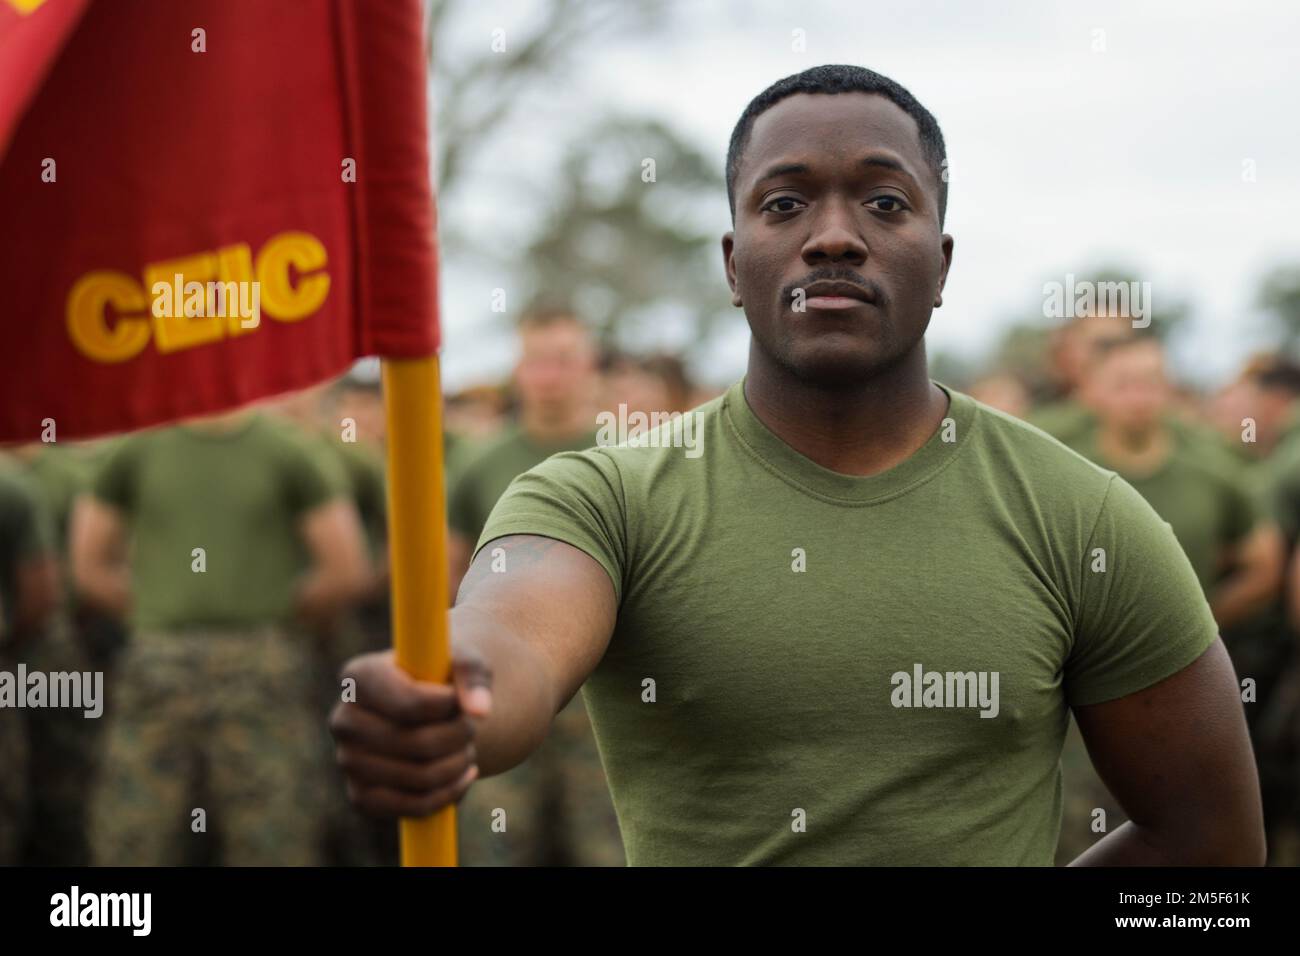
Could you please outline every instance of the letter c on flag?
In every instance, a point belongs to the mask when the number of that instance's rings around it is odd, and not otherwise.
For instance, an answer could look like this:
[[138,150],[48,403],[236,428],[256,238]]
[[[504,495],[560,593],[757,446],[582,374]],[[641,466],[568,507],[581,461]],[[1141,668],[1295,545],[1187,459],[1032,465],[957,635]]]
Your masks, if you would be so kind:
[[[69,292],[66,308],[67,326],[72,342],[84,354],[97,361],[108,363],[125,361],[139,354],[148,344],[151,333],[151,322],[145,315],[148,304],[143,290],[133,278],[123,273],[110,270],[88,272],[77,281]],[[104,309],[111,305],[120,315],[113,328],[109,330]]]
[[[315,312],[325,300],[330,286],[330,276],[326,272],[308,276],[301,274],[324,268],[327,263],[326,247],[315,237],[305,232],[286,232],[273,237],[262,249],[257,258],[255,270],[260,285],[262,309],[280,321],[297,321]],[[297,288],[292,284],[290,270],[291,264],[300,274]]]

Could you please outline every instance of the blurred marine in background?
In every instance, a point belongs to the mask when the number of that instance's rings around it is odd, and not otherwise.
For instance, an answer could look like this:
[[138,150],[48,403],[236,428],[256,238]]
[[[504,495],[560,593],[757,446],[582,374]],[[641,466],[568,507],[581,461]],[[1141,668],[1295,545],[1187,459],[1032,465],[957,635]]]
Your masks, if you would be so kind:
[[322,821],[312,811],[315,789],[329,785],[316,707],[312,701],[313,634],[363,593],[369,578],[359,523],[344,486],[301,436],[261,414],[241,411],[187,424],[141,432],[124,439],[112,450],[74,516],[71,563],[80,592],[104,610],[131,620],[131,637],[120,668],[103,772],[93,801],[91,833],[94,860],[106,865],[173,865],[190,862],[217,862],[235,865],[306,865],[318,863]]
[[[467,795],[458,812],[460,859],[466,865],[623,865],[624,855],[617,820],[582,696],[577,694],[556,716],[547,740],[530,758],[509,772],[486,780]],[[582,321],[571,310],[553,309],[526,313],[518,324],[521,354],[513,378],[518,400],[518,419],[465,463],[451,490],[448,501],[453,595],[494,505],[515,478],[558,452],[580,450],[595,446],[599,381],[596,344]]]

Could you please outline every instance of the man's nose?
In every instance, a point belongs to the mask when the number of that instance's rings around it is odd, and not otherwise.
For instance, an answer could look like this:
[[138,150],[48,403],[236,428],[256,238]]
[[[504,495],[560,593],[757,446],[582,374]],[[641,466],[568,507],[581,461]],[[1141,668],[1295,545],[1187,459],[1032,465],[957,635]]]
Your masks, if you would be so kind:
[[814,219],[812,231],[802,249],[802,257],[806,263],[813,264],[830,260],[843,260],[860,265],[868,257],[868,249],[860,227],[860,223],[851,204],[846,202],[826,202]]

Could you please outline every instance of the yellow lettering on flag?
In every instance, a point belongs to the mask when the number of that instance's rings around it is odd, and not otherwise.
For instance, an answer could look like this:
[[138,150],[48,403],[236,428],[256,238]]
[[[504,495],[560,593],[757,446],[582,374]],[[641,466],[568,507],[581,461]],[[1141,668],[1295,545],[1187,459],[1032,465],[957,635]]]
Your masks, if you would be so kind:
[[20,15],[27,15],[33,12],[43,4],[47,0],[8,0],[8,2]]
[[[109,270],[97,270],[82,276],[73,286],[67,299],[66,316],[69,334],[73,343],[82,353],[99,362],[110,363],[125,361],[138,355],[148,344],[151,332],[146,310],[148,306],[143,290],[133,278],[123,273]],[[105,308],[111,305],[120,315],[111,331],[105,322]]]
[[159,354],[169,354],[252,332],[259,328],[258,316],[243,316],[242,309],[250,304],[281,322],[298,322],[321,310],[331,289],[327,249],[317,237],[302,231],[286,231],[270,238],[255,257],[248,243],[237,243],[180,257],[144,264],[141,282],[118,270],[95,270],[80,276],[70,289],[65,310],[69,340],[80,353],[99,363],[117,363],[137,357],[152,339]]

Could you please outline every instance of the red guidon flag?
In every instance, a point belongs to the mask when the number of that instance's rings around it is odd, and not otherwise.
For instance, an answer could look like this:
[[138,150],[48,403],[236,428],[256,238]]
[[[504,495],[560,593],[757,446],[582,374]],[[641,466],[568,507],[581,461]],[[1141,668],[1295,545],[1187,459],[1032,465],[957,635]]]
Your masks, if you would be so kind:
[[283,2],[141,0],[97,4],[78,0],[0,0],[0,350],[0,441],[47,440],[52,424],[58,440],[126,430],[215,411],[307,385],[341,372],[362,354],[412,359],[438,349],[433,201],[429,178],[425,66],[419,0],[294,0]]

